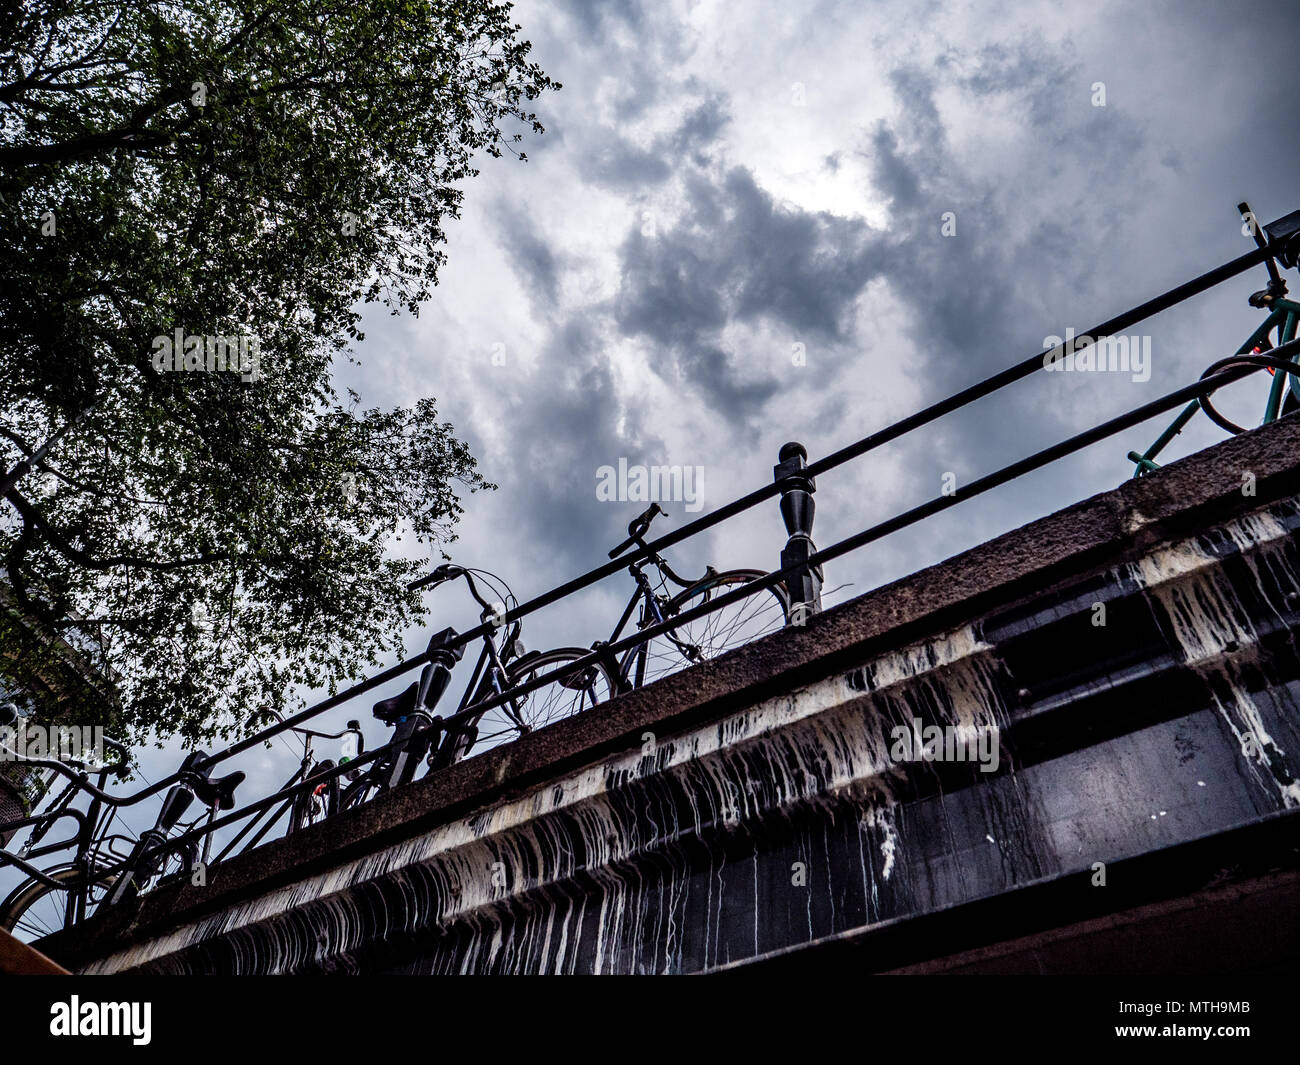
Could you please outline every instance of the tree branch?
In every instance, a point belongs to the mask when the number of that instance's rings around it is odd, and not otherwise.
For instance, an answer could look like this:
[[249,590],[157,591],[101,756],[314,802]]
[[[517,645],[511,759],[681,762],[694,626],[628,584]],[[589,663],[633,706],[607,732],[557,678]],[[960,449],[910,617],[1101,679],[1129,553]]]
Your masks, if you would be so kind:
[[6,497],[16,508],[27,526],[40,532],[44,540],[71,561],[87,568],[101,571],[122,567],[133,567],[162,572],[229,561],[233,557],[228,553],[208,553],[197,557],[167,560],[150,559],[127,555],[97,558],[73,546],[47,521],[39,514],[28,500],[15,490],[10,490]]

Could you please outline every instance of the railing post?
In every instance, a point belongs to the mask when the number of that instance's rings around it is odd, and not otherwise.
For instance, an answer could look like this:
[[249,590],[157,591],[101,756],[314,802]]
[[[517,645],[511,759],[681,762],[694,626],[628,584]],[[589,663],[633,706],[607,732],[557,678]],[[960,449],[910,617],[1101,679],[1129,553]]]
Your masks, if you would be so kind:
[[[780,508],[789,540],[780,554],[781,569],[804,562],[816,551],[811,535],[815,512],[813,494],[816,490],[815,479],[806,473],[807,450],[799,442],[789,442],[780,449],[778,463],[774,468],[774,479],[781,491]],[[820,566],[805,567],[785,579],[785,586],[790,598],[790,624],[803,626],[808,615],[821,611],[821,592],[823,573]]]

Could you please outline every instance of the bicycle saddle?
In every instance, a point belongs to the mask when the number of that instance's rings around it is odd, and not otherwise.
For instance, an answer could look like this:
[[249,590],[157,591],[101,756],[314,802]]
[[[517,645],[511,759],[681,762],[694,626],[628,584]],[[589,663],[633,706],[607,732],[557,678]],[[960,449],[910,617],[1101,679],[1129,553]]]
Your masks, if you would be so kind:
[[188,781],[190,789],[199,800],[208,806],[225,810],[234,808],[234,790],[247,776],[242,770],[217,779],[208,776],[204,767],[209,755],[202,751],[194,751],[182,761],[182,772],[193,774]]
[[394,723],[399,719],[408,715],[414,710],[418,688],[418,684],[413,682],[410,686],[398,695],[379,701],[373,705],[373,716],[389,725]]
[[242,770],[223,777],[207,779],[195,785],[194,790],[198,798],[208,806],[215,806],[219,809],[227,810],[235,807],[234,792],[236,788],[245,778],[246,774]]

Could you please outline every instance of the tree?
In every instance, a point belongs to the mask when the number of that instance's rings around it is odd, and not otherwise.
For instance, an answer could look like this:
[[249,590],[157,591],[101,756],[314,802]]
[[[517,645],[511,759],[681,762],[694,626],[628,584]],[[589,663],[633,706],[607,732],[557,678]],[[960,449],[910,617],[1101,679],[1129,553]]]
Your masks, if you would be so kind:
[[335,358],[354,358],[363,302],[417,314],[438,279],[446,219],[457,217],[476,153],[525,155],[514,146],[542,128],[528,103],[557,85],[534,64],[506,5],[480,0],[274,1],[24,0],[0,18],[0,552],[10,593],[0,600],[0,669],[18,682],[45,669],[48,649],[65,633],[92,634],[96,671],[112,678],[119,725],[138,743],[150,731],[196,742],[233,734],[259,705],[292,708],[291,685],[335,688],[397,648],[402,628],[420,619],[420,602],[405,586],[421,563],[392,558],[386,548],[398,532],[434,548],[452,541],[462,492],[490,487],[430,398],[393,411],[361,410],[355,394],[341,402],[329,377]]

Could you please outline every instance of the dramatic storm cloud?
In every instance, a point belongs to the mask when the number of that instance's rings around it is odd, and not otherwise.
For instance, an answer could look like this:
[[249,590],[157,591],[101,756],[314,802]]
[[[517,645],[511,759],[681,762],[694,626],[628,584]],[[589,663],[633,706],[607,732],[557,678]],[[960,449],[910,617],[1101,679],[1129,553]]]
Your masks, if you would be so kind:
[[[472,185],[437,299],[417,323],[374,318],[353,385],[378,403],[434,393],[502,490],[471,500],[457,557],[489,567],[530,593],[597,563],[638,505],[596,501],[596,470],[618,461],[702,465],[709,508],[768,478],[780,443],[797,437],[815,457],[1040,349],[1046,336],[1080,330],[1247,249],[1232,208],[1247,197],[1269,218],[1291,209],[1296,143],[1274,135],[1296,77],[1285,43],[1254,31],[1282,14],[1263,5],[1225,13],[1212,4],[1090,5],[1063,13],[1057,4],[672,5],[528,3],[517,8],[540,62],[566,86],[543,106],[548,130],[524,164],[492,163]],[[1253,326],[1247,281],[1149,323],[1153,355],[1149,382],[1122,375],[1041,375],[830,477],[820,486],[817,540],[824,543],[938,493],[945,472],[965,480],[1192,378]],[[1150,442],[1154,424],[835,566],[829,581],[862,590],[1125,478],[1124,452]],[[728,525],[683,553],[695,562],[772,566],[782,542],[775,507]],[[581,644],[603,635],[614,587],[587,606],[555,610],[557,629]],[[1198,425],[1187,444],[1209,443],[1214,433]]]
[[[499,572],[524,598],[599,563],[643,504],[597,500],[598,470],[619,463],[701,466],[706,511],[768,480],[781,443],[799,438],[815,458],[1039,350],[1047,336],[1086,328],[1249,249],[1233,207],[1248,198],[1266,221],[1297,208],[1298,142],[1290,133],[1298,76],[1289,35],[1268,30],[1291,19],[1290,5],[1190,3],[821,3],[529,3],[515,9],[538,62],[565,87],[539,104],[547,134],[526,144],[529,162],[485,159],[451,235],[443,281],[419,319],[371,314],[358,365],[339,373],[372,406],[434,396],[500,490],[469,497],[455,560]],[[1191,380],[1245,337],[1260,317],[1245,302],[1262,271],[1141,327],[1152,338],[1149,382],[1118,374],[1042,374],[821,480],[815,538],[824,545],[939,493],[945,473],[964,481]],[[828,567],[828,584],[851,596],[1118,482],[1132,473],[1125,452],[1146,447],[1163,425],[1153,423]],[[784,536],[774,503],[675,551],[680,568],[775,566]],[[525,643],[531,648],[605,638],[631,585],[624,576],[526,622]],[[433,629],[477,620],[457,586],[432,593]],[[1242,421],[1258,417],[1259,386],[1224,403]],[[1179,440],[1184,451],[1222,435],[1199,422]],[[684,505],[669,503],[665,530],[687,519]],[[411,632],[407,650],[418,650],[428,632]]]

